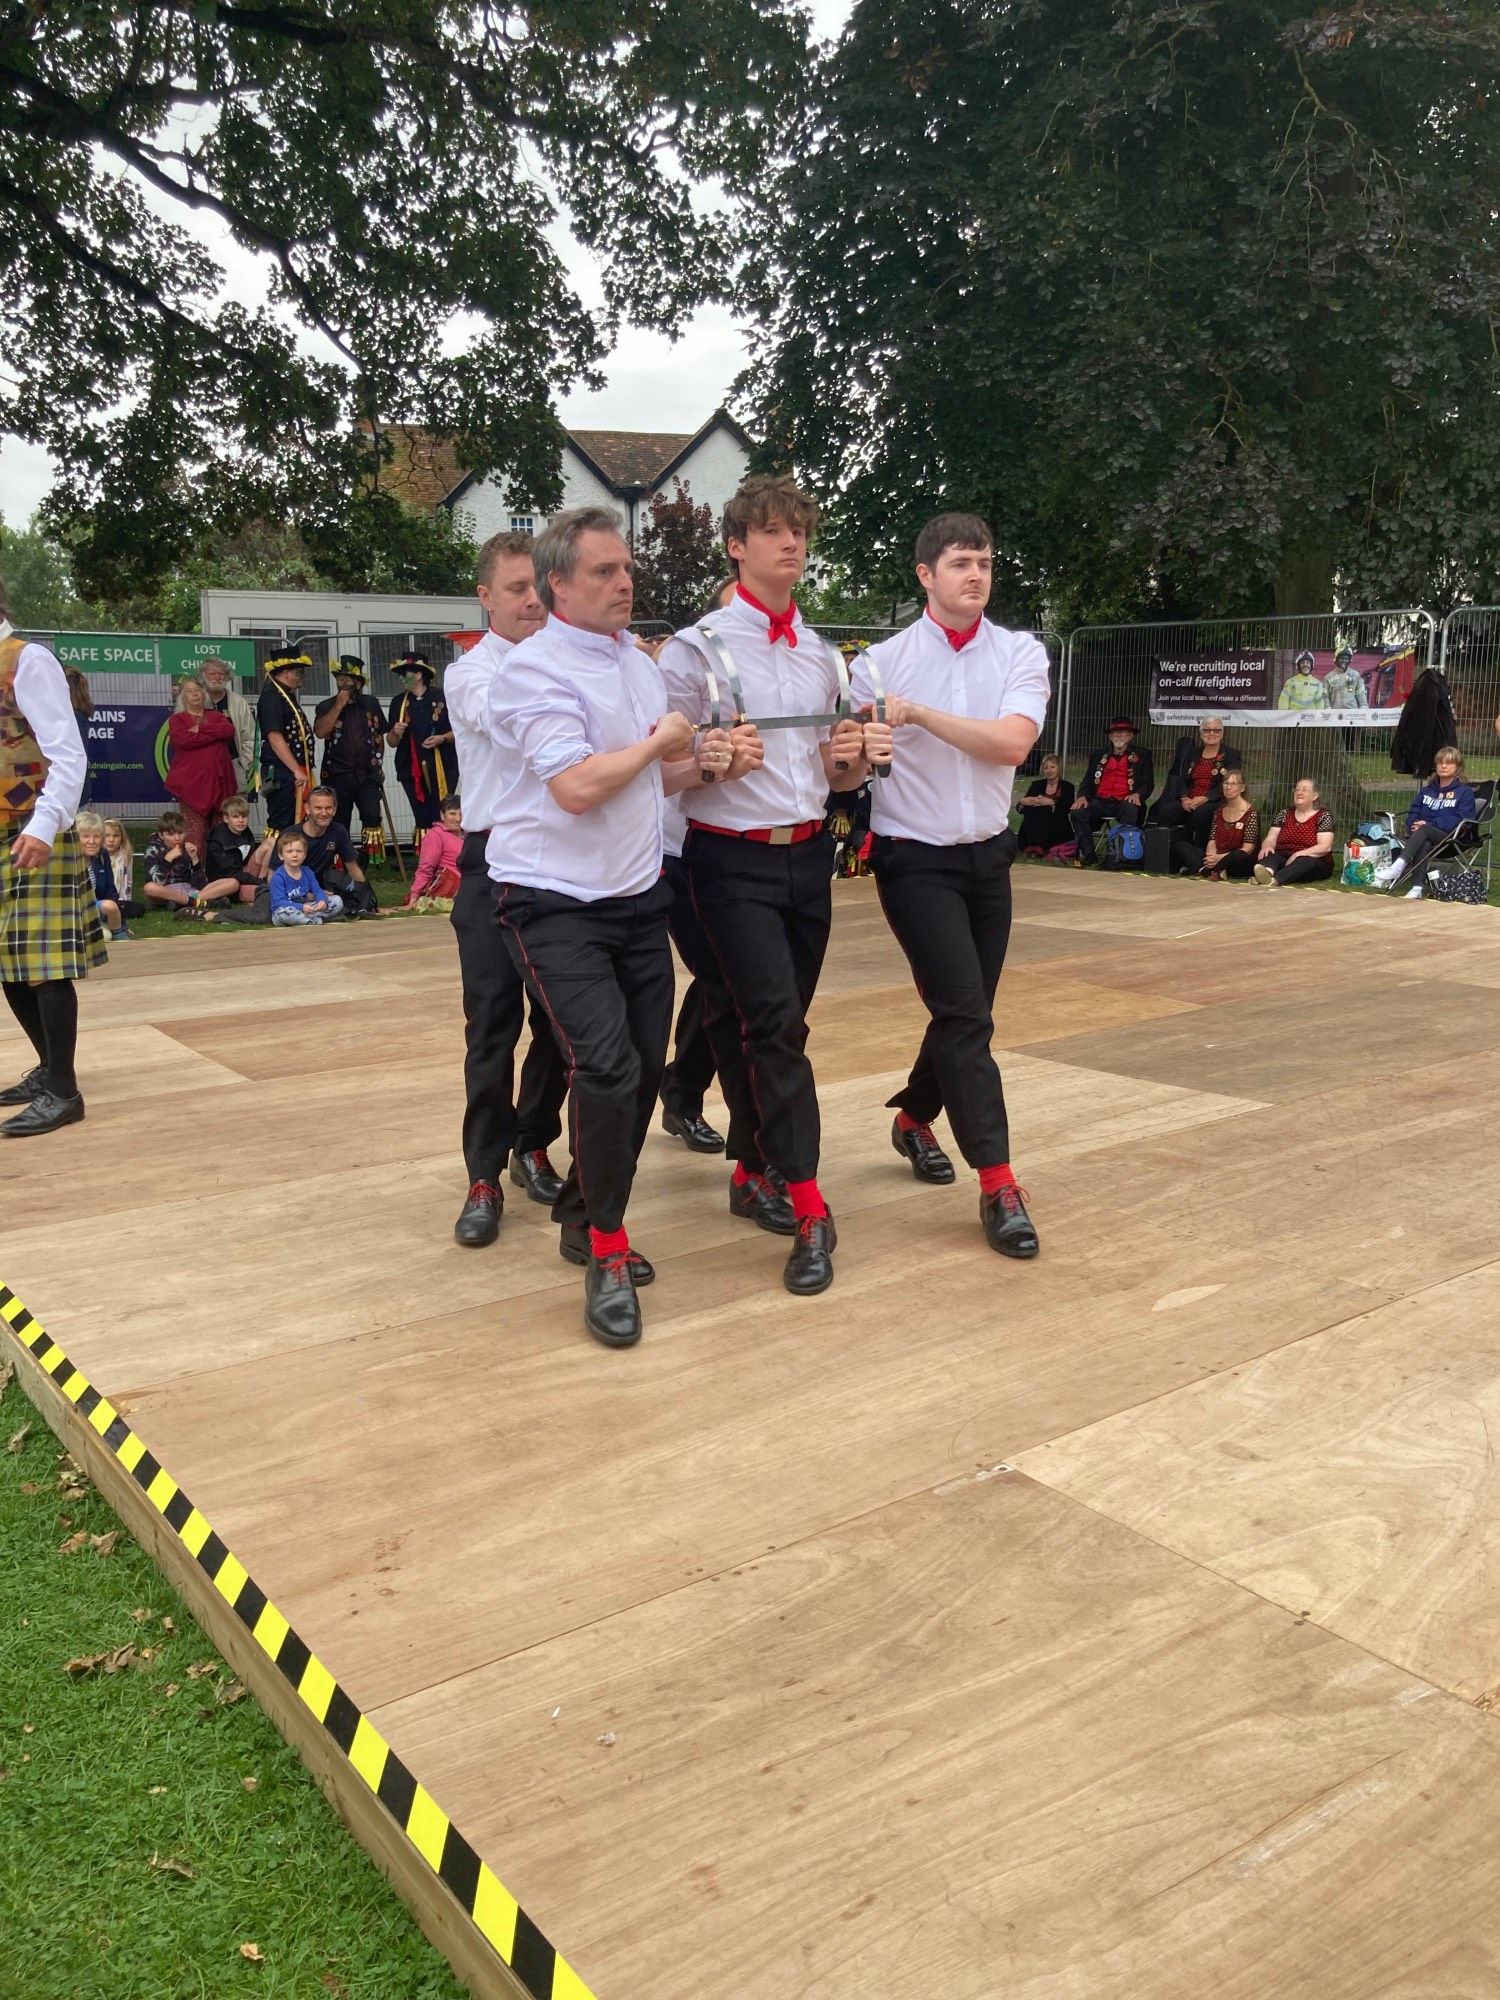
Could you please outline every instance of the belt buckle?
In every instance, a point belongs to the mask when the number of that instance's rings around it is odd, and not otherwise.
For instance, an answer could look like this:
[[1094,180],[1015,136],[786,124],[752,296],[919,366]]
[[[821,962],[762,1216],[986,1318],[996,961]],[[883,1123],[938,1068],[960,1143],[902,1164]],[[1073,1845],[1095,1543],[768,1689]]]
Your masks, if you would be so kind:
[[795,829],[791,826],[775,826],[769,829],[769,844],[775,846],[786,846],[792,844]]

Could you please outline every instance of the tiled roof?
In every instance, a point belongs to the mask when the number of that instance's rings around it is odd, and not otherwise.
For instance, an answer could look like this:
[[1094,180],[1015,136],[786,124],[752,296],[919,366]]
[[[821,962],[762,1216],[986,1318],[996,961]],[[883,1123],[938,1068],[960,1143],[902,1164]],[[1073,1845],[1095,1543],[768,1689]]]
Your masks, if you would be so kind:
[[459,460],[452,441],[440,439],[421,427],[392,423],[384,428],[395,450],[392,459],[380,469],[380,486],[414,507],[431,512],[462,479],[466,469]]
[[570,430],[567,435],[599,468],[616,487],[651,485],[662,470],[692,442],[696,433],[684,434],[614,431]]

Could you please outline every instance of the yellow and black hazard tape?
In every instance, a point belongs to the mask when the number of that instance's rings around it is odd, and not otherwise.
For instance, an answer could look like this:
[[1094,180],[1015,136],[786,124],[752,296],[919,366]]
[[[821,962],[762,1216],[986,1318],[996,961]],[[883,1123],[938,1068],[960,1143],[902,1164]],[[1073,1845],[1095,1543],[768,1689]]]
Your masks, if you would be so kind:
[[125,1420],[72,1363],[8,1287],[0,1283],[0,1318],[134,1481],[361,1780],[377,1798],[425,1865],[442,1881],[510,1971],[537,2000],[594,2000],[591,1992],[263,1592]]

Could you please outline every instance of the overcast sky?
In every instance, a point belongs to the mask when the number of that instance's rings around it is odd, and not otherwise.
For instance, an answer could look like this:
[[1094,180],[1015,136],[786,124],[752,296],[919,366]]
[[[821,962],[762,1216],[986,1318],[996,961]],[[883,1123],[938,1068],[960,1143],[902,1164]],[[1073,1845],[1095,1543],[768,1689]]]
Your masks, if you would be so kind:
[[[728,310],[716,307],[699,312],[675,343],[660,335],[627,327],[606,366],[607,384],[602,391],[580,391],[561,400],[560,413],[566,425],[581,428],[692,432],[724,399],[747,358],[746,346]],[[11,526],[25,523],[52,483],[52,465],[45,452],[13,438],[0,439],[0,512]],[[227,294],[253,307],[264,299],[265,289],[255,259],[221,237],[211,246],[227,272]],[[850,0],[809,0],[816,34],[826,38],[835,35],[850,10]],[[569,258],[586,298],[590,295],[592,275],[586,253],[575,251]]]

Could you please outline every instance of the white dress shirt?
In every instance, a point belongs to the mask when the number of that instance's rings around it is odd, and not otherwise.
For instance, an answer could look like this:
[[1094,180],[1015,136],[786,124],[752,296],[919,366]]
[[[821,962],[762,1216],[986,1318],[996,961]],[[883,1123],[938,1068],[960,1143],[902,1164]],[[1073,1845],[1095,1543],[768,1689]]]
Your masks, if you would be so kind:
[[[974,637],[955,650],[942,627],[926,611],[914,624],[869,650],[888,696],[898,695],[953,715],[988,721],[1019,715],[1042,728],[1051,684],[1045,647],[1030,633],[1010,631],[981,619]],[[942,846],[973,844],[995,836],[1007,827],[1015,772],[1012,766],[987,763],[912,725],[896,736],[890,776],[872,781],[872,832]],[[850,665],[856,705],[869,707],[875,695],[860,654]]]
[[[48,766],[42,790],[23,831],[51,846],[75,820],[87,773],[87,756],[66,675],[51,650],[30,642],[23,646],[16,667],[14,690],[15,701]],[[12,628],[7,623],[0,627],[0,639],[11,636]]]
[[665,854],[680,858],[687,832],[686,804],[689,793],[685,791],[665,797],[663,816],[663,844]]
[[520,758],[511,739],[498,739],[491,726],[490,695],[501,664],[515,649],[515,643],[489,629],[470,650],[454,660],[444,672],[443,693],[454,735],[462,807],[461,824],[465,832],[488,832],[494,823],[503,796],[520,771]]
[[569,813],[551,797],[550,781],[590,756],[620,750],[642,741],[668,705],[659,668],[627,632],[612,636],[590,633],[553,616],[542,630],[513,647],[490,684],[489,718],[502,758],[514,747],[515,775],[496,803],[485,855],[492,879],[551,890],[584,902],[643,894],[661,878],[663,787],[659,760],[604,802],[580,814]]
[[[830,785],[819,748],[831,732],[828,726],[766,731],[763,767],[738,779],[691,790],[687,813],[692,820],[740,831],[823,820]],[[736,663],[749,717],[834,712],[839,678],[826,644],[795,615],[796,648],[781,640],[770,644],[768,616],[737,595],[728,606],[702,621],[717,630]],[[703,655],[691,641],[678,634],[663,649],[660,659],[670,705],[699,727],[711,721]],[[720,677],[721,701],[727,705],[730,693]]]

